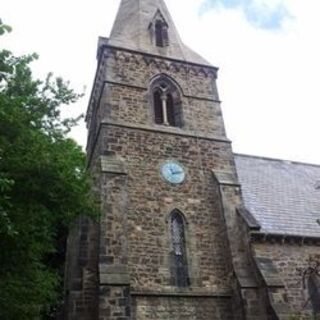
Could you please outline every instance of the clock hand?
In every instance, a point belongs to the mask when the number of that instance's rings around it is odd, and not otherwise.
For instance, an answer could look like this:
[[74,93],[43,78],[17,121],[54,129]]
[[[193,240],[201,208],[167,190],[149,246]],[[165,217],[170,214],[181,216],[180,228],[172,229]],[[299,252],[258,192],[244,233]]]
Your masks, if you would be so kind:
[[174,175],[178,174],[182,174],[184,172],[180,171],[172,171],[170,172]]

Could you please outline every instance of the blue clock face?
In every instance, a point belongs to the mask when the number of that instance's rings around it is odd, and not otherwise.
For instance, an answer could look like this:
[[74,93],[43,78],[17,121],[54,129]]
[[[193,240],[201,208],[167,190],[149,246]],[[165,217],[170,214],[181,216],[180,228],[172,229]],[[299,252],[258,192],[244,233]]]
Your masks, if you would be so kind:
[[169,182],[174,184],[178,184],[183,182],[185,178],[185,173],[184,169],[181,165],[176,162],[172,161],[169,161],[162,165],[161,169],[161,173],[164,178]]

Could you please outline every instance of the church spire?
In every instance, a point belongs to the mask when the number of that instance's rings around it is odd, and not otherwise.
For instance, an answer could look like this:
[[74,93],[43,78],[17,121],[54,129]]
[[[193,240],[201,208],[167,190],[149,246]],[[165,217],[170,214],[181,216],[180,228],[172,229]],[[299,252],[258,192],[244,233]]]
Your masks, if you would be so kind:
[[168,10],[163,0],[121,0],[120,5],[109,40],[109,45],[167,57],[182,60],[189,62],[206,65],[210,65],[207,61],[183,44]]

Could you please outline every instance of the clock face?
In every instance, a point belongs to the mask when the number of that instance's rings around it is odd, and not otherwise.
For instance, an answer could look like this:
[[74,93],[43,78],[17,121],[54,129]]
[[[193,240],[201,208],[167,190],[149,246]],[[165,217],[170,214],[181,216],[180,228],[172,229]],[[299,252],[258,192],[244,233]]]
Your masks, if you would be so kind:
[[174,184],[178,184],[183,182],[185,178],[185,171],[183,167],[178,163],[173,161],[169,161],[167,162],[161,166],[161,173],[164,178],[169,182]]

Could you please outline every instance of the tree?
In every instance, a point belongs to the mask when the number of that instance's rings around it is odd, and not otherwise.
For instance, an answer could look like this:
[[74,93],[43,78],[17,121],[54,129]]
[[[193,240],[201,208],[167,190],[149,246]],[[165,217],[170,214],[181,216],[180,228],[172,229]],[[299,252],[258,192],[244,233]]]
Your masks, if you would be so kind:
[[6,32],[10,32],[12,31],[11,27],[7,25],[2,23],[2,21],[0,18],[0,35],[2,35]]
[[[84,215],[97,216],[95,201],[90,191],[90,182],[85,169],[85,156],[80,147],[72,140],[67,137],[68,132],[78,119],[61,119],[61,107],[74,103],[81,96],[73,92],[61,78],[54,79],[50,73],[45,81],[33,80],[30,63],[38,57],[34,54],[20,57],[16,57],[7,50],[1,50],[0,55],[0,259],[0,319],[13,320],[50,319],[49,313],[53,304],[59,297],[64,258],[65,242],[67,231],[77,216]],[[0,22],[0,34],[11,29]]]

